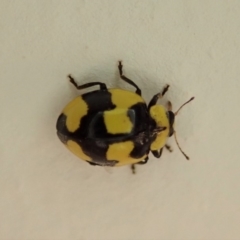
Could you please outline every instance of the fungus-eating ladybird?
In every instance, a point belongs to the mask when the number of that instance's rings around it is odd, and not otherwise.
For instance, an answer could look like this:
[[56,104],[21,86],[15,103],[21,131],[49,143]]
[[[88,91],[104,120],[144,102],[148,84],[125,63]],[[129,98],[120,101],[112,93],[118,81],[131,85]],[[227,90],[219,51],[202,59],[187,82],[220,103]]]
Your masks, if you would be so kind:
[[134,82],[123,75],[123,66],[120,60],[118,67],[121,79],[135,88],[135,92],[119,89],[108,89],[104,83],[100,82],[92,82],[81,85],[77,85],[74,79],[69,75],[70,82],[79,90],[88,88],[94,86],[99,86],[100,89],[83,94],[77,97],[67,104],[58,118],[56,126],[58,137],[71,152],[83,160],[87,161],[90,165],[109,166],[121,166],[130,164],[134,173],[134,164],[145,164],[148,160],[148,155],[150,151],[156,158],[160,158],[164,147],[171,151],[169,146],[166,144],[166,140],[173,135],[180,150],[188,160],[187,156],[181,149],[177,141],[174,126],[175,117],[180,109],[194,98],[192,98],[181,106],[177,112],[172,112],[172,105],[168,101],[167,108],[161,105],[157,105],[157,101],[164,96],[168,89],[169,85],[163,88],[162,92],[156,94],[152,98],[148,106],[141,95],[141,90]]

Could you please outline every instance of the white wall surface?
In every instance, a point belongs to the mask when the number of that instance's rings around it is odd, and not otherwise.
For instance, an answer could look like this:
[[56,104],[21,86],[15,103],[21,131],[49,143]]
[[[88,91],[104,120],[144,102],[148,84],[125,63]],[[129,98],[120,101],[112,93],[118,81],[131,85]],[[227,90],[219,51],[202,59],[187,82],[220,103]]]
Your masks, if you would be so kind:
[[[0,102],[1,106],[0,129],[0,240],[47,239],[92,240],[240,240],[240,235],[240,82],[240,0],[224,0],[124,0],[120,1],[100,0],[57,0],[49,1],[26,0],[18,1],[0,0]],[[142,88],[144,97],[147,101],[167,83],[172,85],[164,100],[171,100],[176,110],[181,104],[192,96],[197,98],[183,110],[177,118],[176,127],[182,148],[189,154],[192,160],[186,161],[179,151],[173,139],[169,141],[174,149],[172,154],[165,151],[161,159],[156,159],[151,155],[148,165],[138,167],[136,176],[132,175],[128,167],[117,168],[110,173],[99,167],[92,167],[77,158],[65,149],[56,136],[55,124],[58,116],[65,104],[80,93],[68,82],[66,75],[70,73],[81,83],[92,81],[102,81],[113,87],[133,89],[119,80],[116,62],[123,59],[125,74],[136,82]]]

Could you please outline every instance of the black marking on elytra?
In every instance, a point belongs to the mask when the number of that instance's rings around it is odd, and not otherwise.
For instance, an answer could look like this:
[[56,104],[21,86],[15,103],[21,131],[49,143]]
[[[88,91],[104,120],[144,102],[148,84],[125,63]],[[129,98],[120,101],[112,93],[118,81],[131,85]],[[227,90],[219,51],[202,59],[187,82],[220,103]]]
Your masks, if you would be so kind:
[[91,138],[107,138],[107,130],[104,121],[104,112],[98,112],[93,118],[89,125],[88,137]]
[[[133,124],[133,130],[129,133],[118,134],[114,134],[108,133],[104,120],[104,111],[114,109],[116,105],[109,103],[109,99],[111,99],[111,93],[104,91],[103,96],[105,97],[105,101],[101,99],[101,106],[96,105],[96,101],[92,103],[92,98],[95,96],[89,97],[90,101],[86,97],[83,97],[84,101],[88,104],[89,108],[88,114],[81,119],[81,123],[79,129],[74,133],[74,137],[83,139],[84,138],[98,139],[103,140],[109,143],[116,142],[120,142],[130,140],[139,132],[143,132],[146,129],[148,129],[149,115],[147,111],[146,103],[138,103],[129,108],[127,114],[130,120]],[[106,104],[102,104],[103,101]]]
[[69,139],[69,137],[59,132],[57,132],[57,134],[59,138],[62,143],[66,144]]
[[130,107],[129,109],[134,110],[135,114],[135,132],[138,133],[143,131],[149,128],[149,125],[150,119],[146,104],[139,102],[141,103],[137,103]]
[[113,166],[117,164],[118,160],[106,160],[106,153],[110,144],[119,142],[130,141],[134,142],[134,148],[130,154],[130,157],[135,158],[140,158],[149,153],[151,141],[157,137],[153,133],[156,124],[154,120],[150,117],[145,103],[137,103],[130,107],[129,108],[127,114],[130,120],[133,124],[133,131],[129,134],[108,134],[103,117],[103,112],[107,110],[113,110],[116,106],[111,101],[111,92],[98,90],[89,93],[83,94],[82,98],[88,106],[88,112],[80,121],[80,127],[73,133],[69,132],[66,126],[67,115],[61,114],[57,122],[58,135],[61,141],[65,143],[69,140],[72,140],[80,145],[84,153],[91,158],[93,163],[102,166]]
[[57,131],[62,133],[66,127],[66,114],[65,116],[62,112],[62,115],[61,113],[57,120],[56,127]]
[[115,160],[108,160],[106,159],[106,155],[109,145],[102,141],[94,139],[86,139],[83,141],[75,140],[81,147],[83,152],[92,159],[90,162],[101,166],[113,166],[117,164],[119,162]]
[[135,134],[132,139],[132,140],[134,144],[134,148],[130,154],[131,158],[140,158],[149,153],[150,147],[152,140],[157,137],[156,136],[152,134],[156,126],[155,122],[150,116],[147,110],[147,107],[145,103],[137,103],[130,108],[134,109],[136,114],[135,129]]
[[80,123],[80,127],[75,131],[74,136],[77,138],[84,138],[89,137],[89,131],[92,120],[93,121],[97,114],[106,110],[110,110],[115,108],[115,106],[111,101],[111,93],[107,91],[104,91],[99,90],[87,93],[86,93],[82,95],[82,99],[87,103],[88,109],[87,115],[86,115],[81,119]]
[[103,139],[108,139],[106,140],[117,142],[126,139],[131,136],[136,132],[134,131],[135,125],[135,111],[131,109],[130,108],[127,112],[127,115],[132,123],[133,124],[133,128],[131,132],[127,133],[123,133],[113,134],[108,132],[104,119],[104,112],[98,112],[92,120],[89,126],[89,130],[88,135],[89,138],[93,138],[98,139],[98,138]]
[[111,98],[111,93],[108,91],[104,91],[99,90],[87,93],[86,93],[82,95],[83,100],[85,101],[88,106],[90,112],[96,112],[108,110],[114,109],[116,106],[112,103]]
[[126,139],[133,134],[133,132],[129,133],[115,134],[108,133],[105,123],[104,118],[104,112],[100,112],[96,114],[90,123],[88,127],[88,137],[92,139],[99,139],[104,140],[111,143],[112,142],[117,142],[122,141],[125,139]]
[[133,126],[133,132],[135,127],[136,123],[135,125],[136,121],[136,114],[135,109],[128,109],[127,114],[127,115]]
[[69,137],[67,136],[70,134],[71,134],[68,130],[66,126],[66,119],[67,119],[66,115],[62,113],[58,118],[56,126],[57,132],[57,134],[60,140],[65,144],[67,141]]

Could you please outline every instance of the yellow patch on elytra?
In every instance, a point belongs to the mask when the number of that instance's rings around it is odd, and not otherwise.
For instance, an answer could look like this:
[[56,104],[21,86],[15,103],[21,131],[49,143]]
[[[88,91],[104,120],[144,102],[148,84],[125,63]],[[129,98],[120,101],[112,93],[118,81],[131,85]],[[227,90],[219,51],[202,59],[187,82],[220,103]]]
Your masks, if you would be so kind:
[[111,97],[111,99],[112,103],[116,105],[116,107],[121,108],[125,108],[127,109],[133,105],[139,103],[145,103],[144,99],[140,96],[133,92],[127,91],[128,90],[116,89],[109,89],[108,91],[112,94]]
[[162,148],[166,143],[169,133],[169,122],[168,118],[166,114],[166,111],[164,107],[160,105],[155,105],[150,108],[150,114],[152,118],[156,121],[158,127],[166,127],[167,129],[158,133],[157,137],[153,143],[151,145],[151,150],[158,150]]
[[74,98],[63,110],[64,115],[65,114],[67,118],[66,121],[66,126],[69,132],[73,132],[77,130],[79,127],[80,121],[83,116],[87,115],[88,109],[88,107],[86,103],[82,98],[81,96]]
[[108,133],[115,134],[120,134],[129,133],[132,131],[133,125],[129,118],[127,114],[128,113],[128,109],[121,109],[117,108],[112,110],[106,111],[104,113],[104,120],[106,128]]
[[91,158],[84,153],[80,145],[75,142],[71,140],[68,140],[66,144],[66,147],[74,154],[78,157],[83,160],[91,161]]
[[109,160],[116,160],[120,162],[115,165],[116,166],[121,166],[129,164],[133,164],[139,162],[144,159],[148,155],[145,155],[142,157],[138,159],[137,159],[130,157],[130,154],[134,147],[134,145],[132,141],[124,141],[126,142],[122,142],[110,144],[106,155],[108,161]]

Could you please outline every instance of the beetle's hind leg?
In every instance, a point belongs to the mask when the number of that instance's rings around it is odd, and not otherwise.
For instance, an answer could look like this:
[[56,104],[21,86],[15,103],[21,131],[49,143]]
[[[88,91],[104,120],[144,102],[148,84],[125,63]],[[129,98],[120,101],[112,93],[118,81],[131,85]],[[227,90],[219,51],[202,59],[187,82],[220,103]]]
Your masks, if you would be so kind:
[[135,164],[132,164],[131,166],[132,174],[135,174],[136,172]]
[[107,90],[106,84],[99,82],[92,82],[81,85],[78,85],[75,80],[71,75],[68,75],[68,77],[71,83],[79,90],[88,88],[94,86],[99,85],[101,91],[102,90]]
[[129,79],[125,76],[123,74],[123,66],[120,60],[118,66],[120,76],[122,80],[123,80],[129,84],[136,88],[136,93],[141,96],[141,90],[133,81]]

